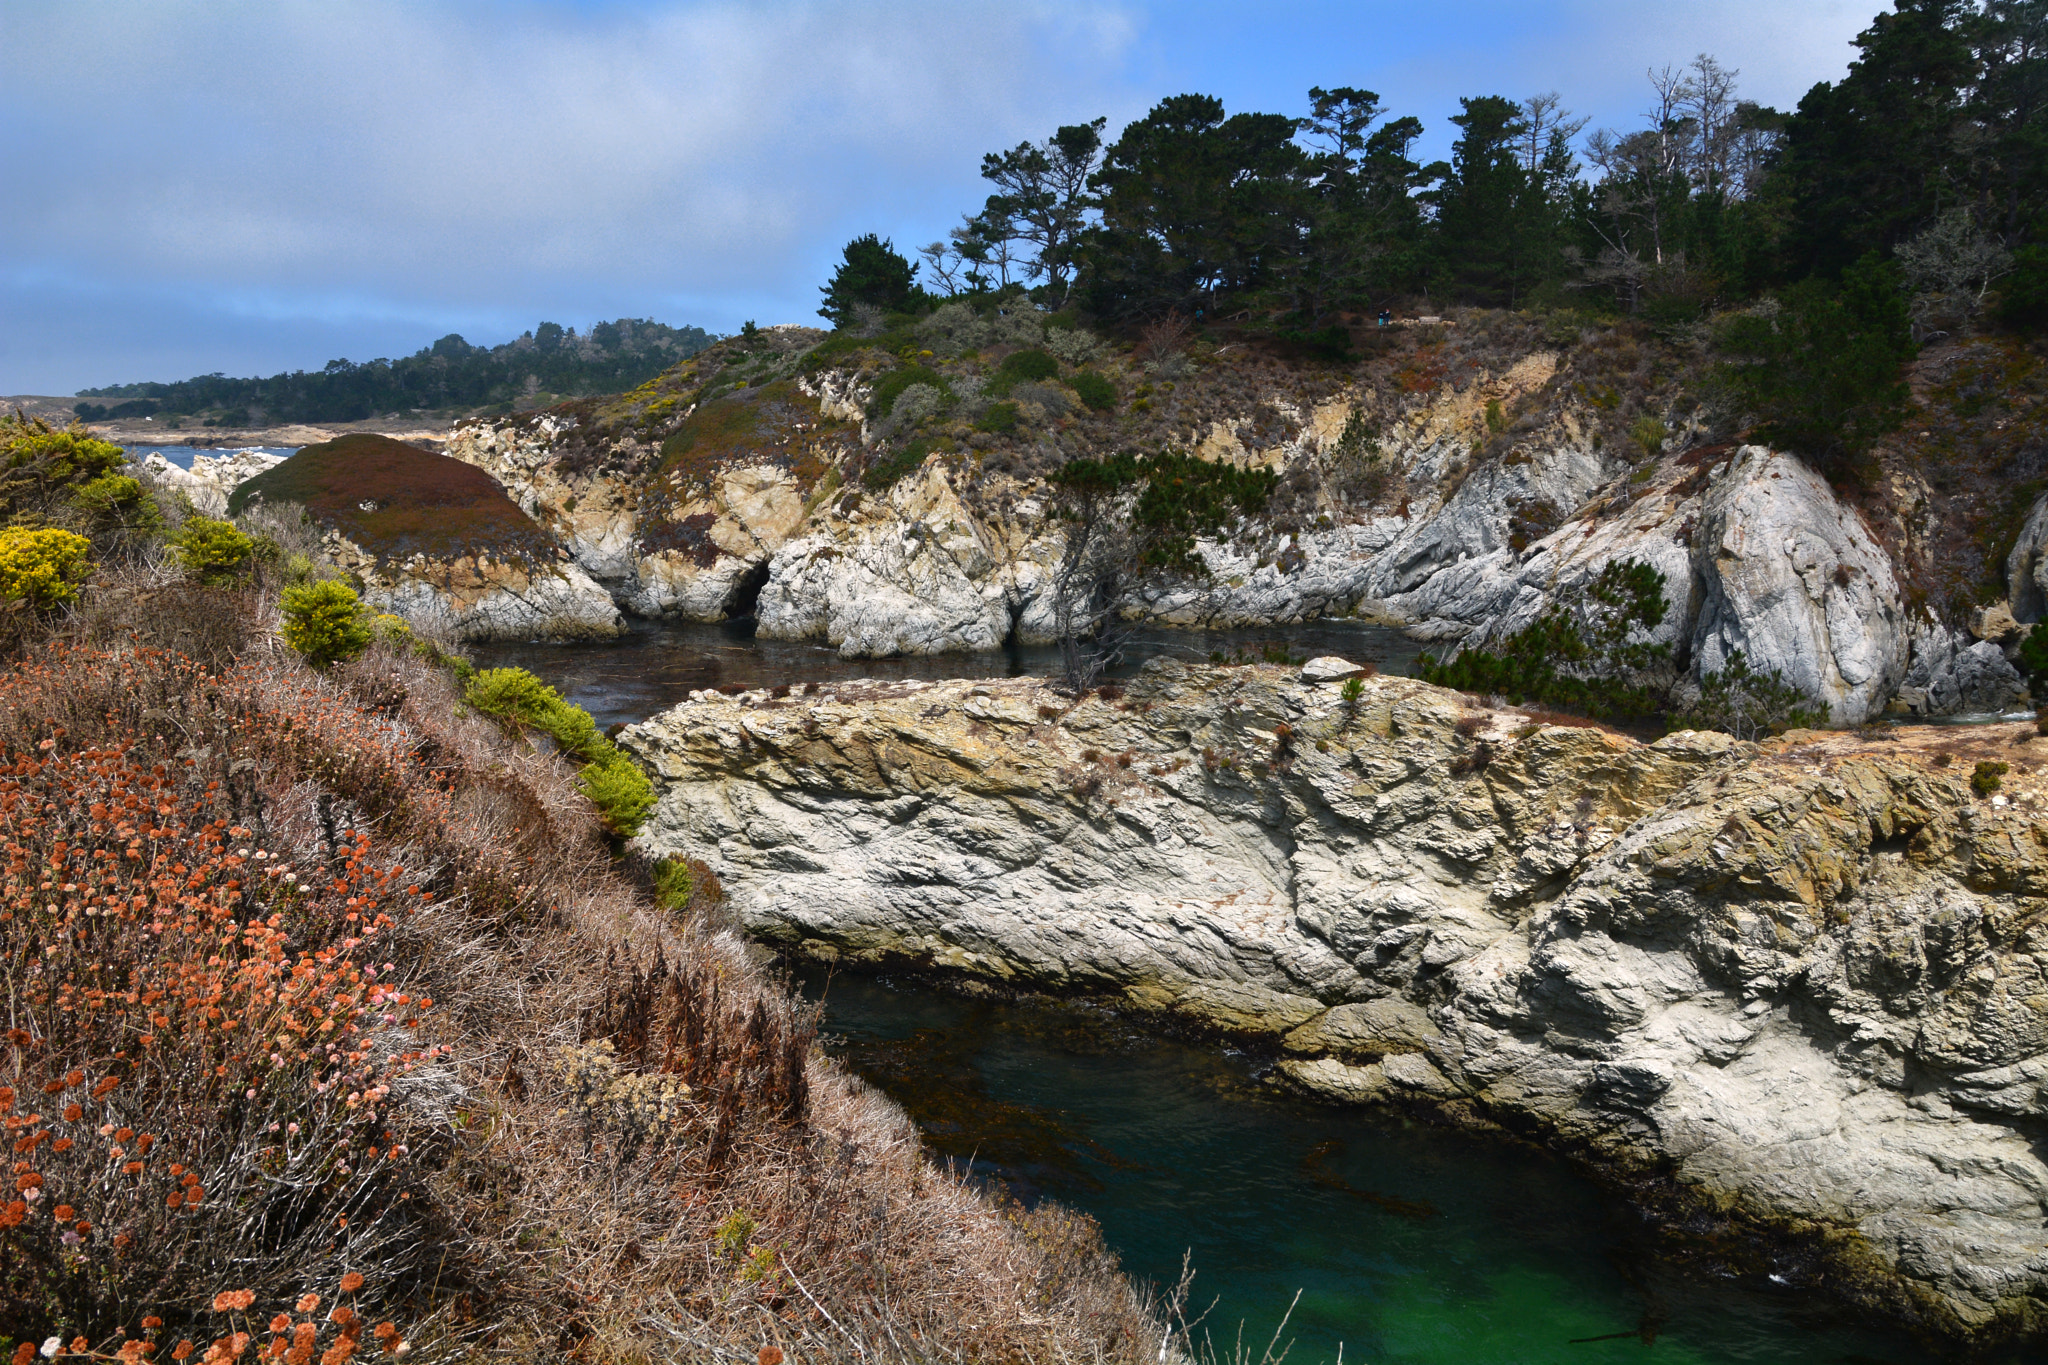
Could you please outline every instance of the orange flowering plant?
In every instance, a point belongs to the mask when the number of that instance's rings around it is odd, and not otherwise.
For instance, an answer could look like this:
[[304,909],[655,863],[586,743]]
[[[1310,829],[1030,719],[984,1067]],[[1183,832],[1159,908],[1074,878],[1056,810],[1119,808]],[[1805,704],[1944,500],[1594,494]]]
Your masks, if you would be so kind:
[[[252,672],[209,673],[177,657],[71,649],[0,678],[0,970],[11,1027],[0,1045],[0,1114],[10,1162],[0,1192],[0,1333],[24,1343],[102,1340],[151,1313],[197,1322],[224,1281],[239,1280],[266,1303],[311,1280],[333,1282],[354,1264],[403,1271],[413,1213],[407,1159],[423,1130],[396,1094],[438,1055],[416,1036],[422,1002],[401,986],[395,932],[414,893],[365,828],[335,827],[313,845],[265,828],[281,805],[257,778],[291,777],[292,731],[340,736],[362,718],[306,715]],[[147,1357],[136,1336],[119,1349]]]

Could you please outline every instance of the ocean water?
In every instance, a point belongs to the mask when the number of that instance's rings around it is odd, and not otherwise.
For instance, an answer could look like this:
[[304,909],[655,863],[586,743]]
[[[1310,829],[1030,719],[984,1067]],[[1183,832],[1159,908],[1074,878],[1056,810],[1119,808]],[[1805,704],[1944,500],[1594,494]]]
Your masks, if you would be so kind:
[[1901,1365],[1935,1359],[1900,1333],[1875,1329],[1813,1294],[1670,1264],[1639,1216],[1563,1163],[1528,1146],[1286,1098],[1264,1083],[1254,1061],[1153,1036],[1093,1010],[975,1001],[887,980],[847,975],[807,978],[805,991],[824,1001],[829,1050],[903,1105],[924,1131],[930,1149],[1031,1200],[1052,1198],[1093,1215],[1129,1273],[1163,1286],[1179,1280],[1184,1255],[1195,1273],[1190,1301],[1220,1359],[1243,1341],[1255,1361],[1277,1332],[1295,1365],[1337,1361],[1440,1365],[1498,1362],[1659,1365],[1819,1362]]

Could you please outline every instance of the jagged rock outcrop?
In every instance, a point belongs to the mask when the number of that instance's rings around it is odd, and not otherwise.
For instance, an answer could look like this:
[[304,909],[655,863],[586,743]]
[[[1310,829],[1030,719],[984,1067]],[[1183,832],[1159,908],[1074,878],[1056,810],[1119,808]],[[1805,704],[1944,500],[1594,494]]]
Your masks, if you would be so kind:
[[2012,614],[2021,623],[2035,623],[2048,614],[2048,494],[2043,494],[2033,503],[2005,563],[2006,580]]
[[323,537],[322,554],[358,581],[364,602],[374,610],[403,616],[417,627],[442,637],[465,641],[598,640],[616,637],[622,631],[618,610],[609,593],[574,564],[496,556],[487,550],[434,559],[419,555],[400,562],[376,555],[331,529]]
[[143,470],[156,482],[172,490],[184,493],[198,512],[209,517],[220,517],[225,513],[230,497],[240,484],[275,467],[287,458],[254,450],[241,450],[218,456],[194,454],[190,470],[173,464],[159,452],[152,452],[142,463]]
[[570,421],[545,414],[531,423],[470,423],[455,429],[446,453],[492,474],[527,514],[551,529],[580,568],[609,587],[619,604],[636,615],[710,621],[745,612],[763,566],[804,521],[805,496],[788,470],[765,463],[718,469],[710,486],[687,498],[650,497],[639,470],[598,463],[570,466],[558,459],[557,443],[571,428]]
[[[1761,747],[1689,732],[1647,745],[1593,728],[1556,728],[1405,679],[1368,679],[1357,706],[1293,671],[1152,664],[1120,700],[1066,701],[1030,681],[841,685],[813,699],[704,694],[623,734],[661,791],[643,846],[708,859],[755,934],[814,959],[950,970],[1037,990],[1083,991],[1269,1041],[1299,1085],[1341,1100],[1412,1103],[1538,1135],[1601,1166],[1695,1228],[1731,1218],[1800,1248],[1775,1269],[1957,1336],[2041,1331],[2048,1302],[2048,1162],[2037,1141],[2048,1097],[2048,818],[2030,726],[1914,730],[1886,743],[1800,731]],[[2013,765],[2003,790],[1985,798],[1967,785],[1979,757]]]

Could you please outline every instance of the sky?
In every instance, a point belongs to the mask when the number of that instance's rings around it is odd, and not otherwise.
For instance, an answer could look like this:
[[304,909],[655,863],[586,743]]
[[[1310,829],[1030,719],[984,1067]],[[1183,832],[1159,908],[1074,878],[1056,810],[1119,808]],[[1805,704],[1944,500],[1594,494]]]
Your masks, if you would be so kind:
[[909,255],[981,203],[980,156],[1103,115],[1113,132],[1171,94],[1212,93],[1230,109],[1302,114],[1310,85],[1365,87],[1424,123],[1423,160],[1447,155],[1459,95],[1557,93],[1596,127],[1636,127],[1650,99],[1646,71],[1708,53],[1740,72],[1739,96],[1787,109],[1816,81],[1839,79],[1880,0],[1428,0],[1231,4],[1189,0],[711,3],[682,0],[0,0],[0,394],[69,394],[83,387],[220,372],[249,376],[410,353],[451,331],[490,346],[548,320],[579,328],[622,315],[731,333],[743,322],[814,322],[820,286],[850,236],[877,231]]

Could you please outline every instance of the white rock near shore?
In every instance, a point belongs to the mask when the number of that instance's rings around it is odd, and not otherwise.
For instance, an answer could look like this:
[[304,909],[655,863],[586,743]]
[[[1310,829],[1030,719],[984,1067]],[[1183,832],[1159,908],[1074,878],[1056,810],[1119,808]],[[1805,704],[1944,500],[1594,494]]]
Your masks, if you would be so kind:
[[[1298,1083],[1334,1098],[1421,1104],[1534,1133],[1676,1200],[1675,1216],[1766,1227],[1799,1246],[1835,1291],[1957,1335],[2040,1326],[2048,1299],[2048,1163],[2030,1134],[2048,1106],[2048,949],[2033,921],[2048,886],[2048,827],[2037,781],[2016,777],[1996,806],[1967,789],[1968,764],[1930,766],[1930,748],[1962,742],[1930,730],[1888,745],[1799,733],[1759,749],[1718,735],[1676,734],[1654,745],[1472,709],[1456,695],[1403,679],[1369,679],[1354,710],[1331,683],[1276,669],[1150,666],[1122,701],[1069,703],[1029,681],[839,686],[831,701],[707,695],[624,732],[661,792],[643,847],[709,860],[752,931],[792,952],[825,960],[941,968],[1044,991],[1085,991],[1274,1042]],[[2027,728],[1974,731],[1970,741],[2007,755]]]
[[239,484],[282,463],[286,457],[253,450],[241,450],[218,456],[195,454],[189,470],[174,465],[159,452],[153,452],[141,463],[145,473],[159,484],[184,494],[200,514],[217,518],[225,515],[228,498]]

